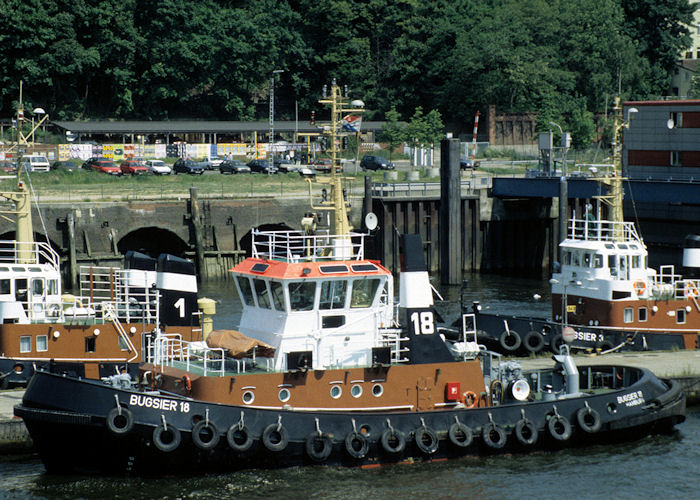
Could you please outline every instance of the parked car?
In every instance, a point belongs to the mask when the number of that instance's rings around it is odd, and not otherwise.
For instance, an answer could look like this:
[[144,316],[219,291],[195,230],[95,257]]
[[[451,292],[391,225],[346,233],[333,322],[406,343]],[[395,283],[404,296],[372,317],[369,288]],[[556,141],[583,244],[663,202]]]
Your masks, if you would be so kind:
[[173,174],[184,173],[195,175],[196,174],[202,175],[204,173],[204,169],[201,164],[192,160],[188,159],[184,159],[180,158],[174,163],[173,168]]
[[264,173],[277,173],[277,169],[273,165],[271,169],[267,159],[255,159],[248,162],[247,165],[253,173],[257,172]]
[[332,165],[332,160],[327,158],[317,158],[312,163],[314,170],[319,173],[330,173]]
[[362,159],[360,165],[363,170],[390,170],[395,168],[394,164],[390,162],[385,158],[381,156],[371,155],[365,155]]
[[105,173],[112,175],[122,175],[121,169],[117,166],[109,159],[93,157],[89,159],[84,163],[82,167],[87,169]]
[[23,155],[20,161],[22,168],[28,171],[44,171],[48,172],[50,169],[50,164],[46,157],[42,155],[36,154],[30,154],[26,155]]
[[469,157],[464,156],[460,157],[460,169],[465,170],[478,168],[480,166],[480,162],[478,161],[473,160]]
[[249,167],[242,162],[238,160],[225,160],[218,167],[221,174],[225,174],[227,173],[231,174],[246,173],[250,173],[251,171],[250,167]]
[[156,175],[168,175],[172,172],[172,168],[163,161],[161,160],[146,160],[145,163],[146,168],[152,173]]
[[315,178],[316,174],[315,170],[311,168],[307,167],[299,167],[298,171],[301,177],[310,178]]
[[130,159],[121,161],[120,167],[122,174],[135,175],[140,175],[147,174],[149,171],[143,163],[142,161],[138,160]]
[[50,166],[51,170],[54,170],[70,172],[72,173],[77,168],[74,162],[67,160],[59,160],[61,161],[56,161]]
[[6,160],[2,160],[1,162],[0,160],[0,172],[5,173],[12,173],[16,172],[16,166],[14,162]]
[[273,165],[281,172],[286,173],[298,171],[299,167],[290,160],[282,158],[275,158]]
[[217,156],[212,156],[208,158],[208,161],[213,169],[219,168],[222,162],[223,164],[224,159]]

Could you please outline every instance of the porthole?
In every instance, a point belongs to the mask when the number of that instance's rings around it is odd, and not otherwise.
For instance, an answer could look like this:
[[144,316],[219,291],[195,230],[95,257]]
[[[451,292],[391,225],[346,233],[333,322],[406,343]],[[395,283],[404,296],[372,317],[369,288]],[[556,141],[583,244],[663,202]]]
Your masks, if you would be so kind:
[[363,391],[361,385],[357,384],[352,386],[351,391],[351,395],[355,398],[359,398],[362,394]]
[[373,396],[378,397],[380,397],[383,393],[383,386],[380,384],[375,384],[372,388],[372,392]]
[[251,391],[247,391],[243,394],[242,399],[245,404],[250,404],[254,401],[255,397],[253,392]]
[[284,388],[279,391],[278,396],[279,400],[282,402],[287,402],[290,398],[290,393],[288,389]]
[[607,410],[609,414],[614,415],[616,412],[617,414],[617,405],[614,403],[612,402],[607,405]]
[[330,394],[333,399],[339,399],[342,394],[342,388],[338,385],[333,385],[330,390]]

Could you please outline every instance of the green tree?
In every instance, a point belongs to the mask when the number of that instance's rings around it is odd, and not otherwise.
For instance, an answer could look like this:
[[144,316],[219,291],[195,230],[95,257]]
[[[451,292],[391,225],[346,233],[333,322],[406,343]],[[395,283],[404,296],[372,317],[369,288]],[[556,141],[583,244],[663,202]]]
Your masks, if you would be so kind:
[[385,119],[379,138],[383,142],[389,143],[389,160],[391,161],[393,151],[402,143],[405,141],[406,135],[406,125],[399,122],[400,115],[393,106],[386,114]]

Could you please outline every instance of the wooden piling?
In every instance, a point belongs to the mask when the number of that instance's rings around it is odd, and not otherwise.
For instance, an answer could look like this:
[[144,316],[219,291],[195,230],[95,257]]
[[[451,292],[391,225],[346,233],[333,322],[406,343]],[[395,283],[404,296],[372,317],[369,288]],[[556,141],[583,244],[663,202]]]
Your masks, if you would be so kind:
[[459,163],[459,139],[448,138],[441,141],[441,191],[439,240],[440,244],[440,269],[441,283],[459,285],[462,281],[462,243],[459,229],[462,225],[460,172]]

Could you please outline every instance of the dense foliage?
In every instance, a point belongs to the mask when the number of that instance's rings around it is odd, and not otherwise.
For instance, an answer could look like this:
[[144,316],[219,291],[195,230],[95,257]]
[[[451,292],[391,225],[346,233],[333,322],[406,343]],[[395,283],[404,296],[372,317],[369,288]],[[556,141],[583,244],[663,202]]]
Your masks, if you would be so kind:
[[623,97],[644,98],[666,94],[676,61],[691,41],[683,23],[691,24],[693,7],[687,0],[328,0],[149,0],[0,0],[0,117],[13,115],[23,79],[25,107],[43,106],[54,120],[99,118],[138,119],[194,118],[246,120],[266,117],[271,71],[283,68],[276,90],[276,117],[293,119],[297,102],[303,120],[316,105],[322,86],[334,78],[350,87],[352,96],[362,98],[369,108],[365,119],[382,119],[392,107],[407,122],[420,108],[423,119],[430,117],[428,110],[438,110],[446,123],[469,130],[475,111],[494,103],[500,111],[536,111],[544,122],[586,121],[621,89]]

